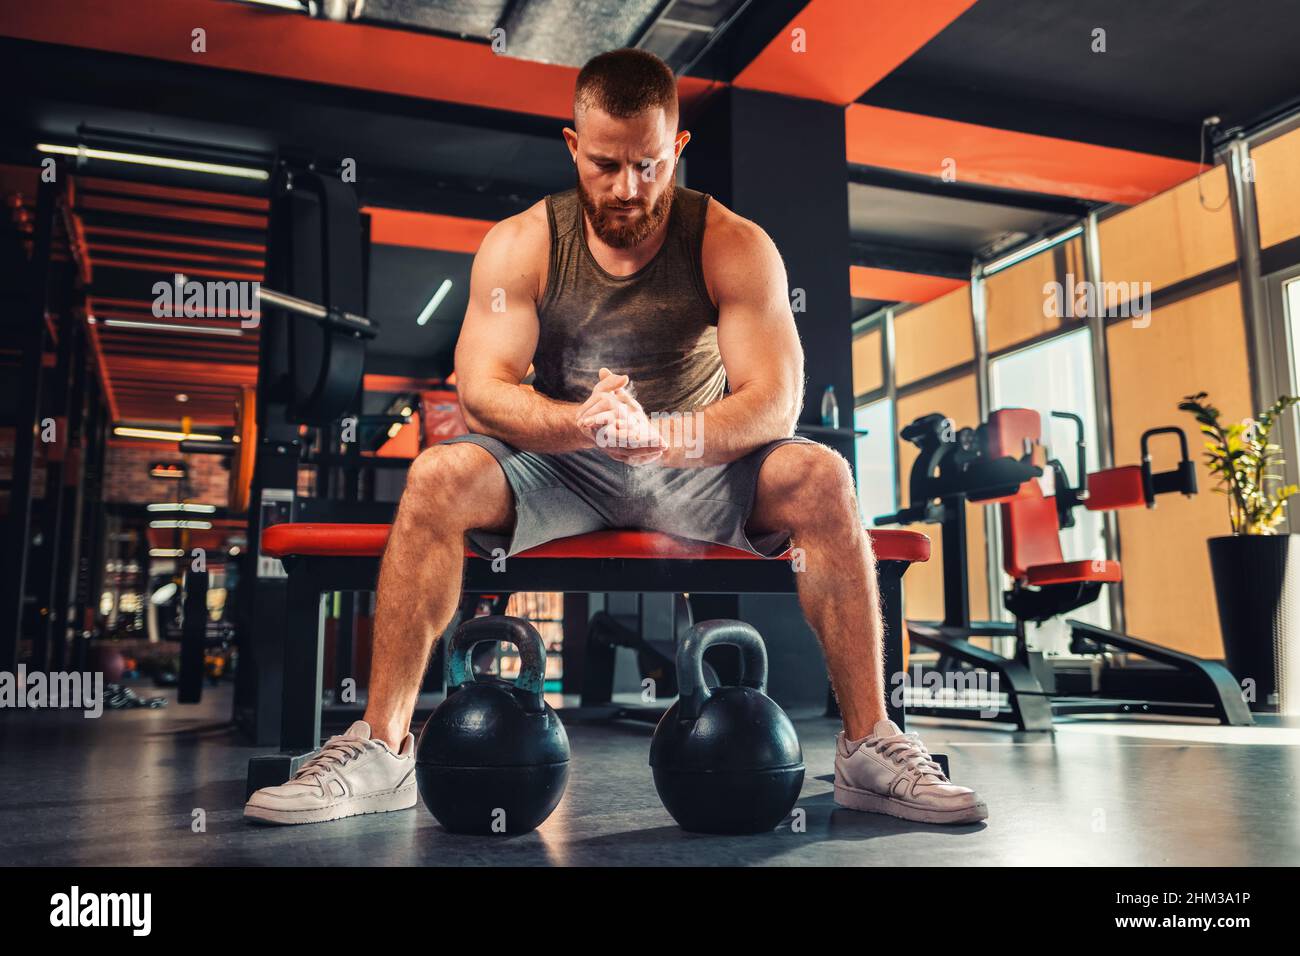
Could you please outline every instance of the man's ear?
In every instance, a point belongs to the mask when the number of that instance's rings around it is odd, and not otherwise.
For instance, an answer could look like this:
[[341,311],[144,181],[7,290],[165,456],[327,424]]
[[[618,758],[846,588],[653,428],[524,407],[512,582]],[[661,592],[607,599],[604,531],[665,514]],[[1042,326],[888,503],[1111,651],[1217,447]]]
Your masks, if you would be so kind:
[[576,155],[578,144],[578,135],[574,129],[565,126],[562,132],[566,145],[570,152],[572,161],[576,164]]
[[691,137],[691,133],[687,130],[680,130],[675,139],[674,146],[674,157],[679,159]]

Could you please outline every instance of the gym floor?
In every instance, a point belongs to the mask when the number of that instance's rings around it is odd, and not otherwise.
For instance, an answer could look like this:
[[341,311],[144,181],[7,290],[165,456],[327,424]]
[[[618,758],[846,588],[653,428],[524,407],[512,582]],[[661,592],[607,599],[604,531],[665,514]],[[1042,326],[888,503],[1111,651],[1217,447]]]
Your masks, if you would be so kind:
[[[24,770],[0,776],[0,861],[9,865],[395,866],[416,865],[845,865],[1252,866],[1293,865],[1300,857],[1300,806],[1296,799],[1300,762],[1300,720],[1263,717],[1256,728],[1093,719],[1058,723],[1054,737],[917,720],[912,724],[933,751],[949,754],[954,778],[979,790],[991,807],[988,823],[963,827],[924,826],[835,808],[830,778],[836,722],[819,716],[794,714],[809,771],[798,806],[807,812],[805,833],[785,828],[752,838],[699,836],[680,832],[657,799],[646,762],[652,726],[630,722],[568,725],[574,758],[567,794],[554,815],[536,832],[513,838],[453,836],[442,831],[424,807],[312,826],[274,828],[249,825],[241,818],[247,757],[267,750],[239,744],[228,724],[229,688],[206,689],[200,706],[108,711],[92,721],[70,712],[14,711],[0,726],[0,764]],[[192,829],[196,809],[204,810],[206,832]],[[140,696],[167,694],[142,684]]]

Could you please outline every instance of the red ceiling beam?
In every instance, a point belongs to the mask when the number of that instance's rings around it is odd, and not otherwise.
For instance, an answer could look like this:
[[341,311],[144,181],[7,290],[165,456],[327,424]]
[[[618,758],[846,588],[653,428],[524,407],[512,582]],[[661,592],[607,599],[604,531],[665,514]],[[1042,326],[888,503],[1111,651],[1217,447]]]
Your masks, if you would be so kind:
[[859,266],[850,266],[851,294],[857,298],[914,303],[925,303],[967,284],[966,280]]
[[238,352],[225,350],[197,353],[193,350],[179,347],[179,343],[159,343],[105,342],[105,354],[115,381],[125,381],[127,376],[114,364],[123,359],[167,361],[179,354],[190,360],[201,361],[207,364],[241,364],[254,362],[257,356],[255,351]]
[[856,100],[974,4],[975,0],[926,0],[922,3],[901,3],[897,0],[811,0],[734,79],[736,87],[768,91],[844,105]]
[[371,217],[371,243],[474,254],[483,238],[495,223],[488,221],[445,215],[376,207],[363,207],[362,211]]
[[265,231],[267,225],[267,216],[256,214],[195,206],[174,206],[145,200],[127,199],[91,194],[80,197],[78,201],[78,213],[84,210],[117,213],[144,217],[182,220]]
[[93,253],[102,253],[145,256],[182,258],[195,262],[222,263],[260,269],[264,269],[264,261],[260,259],[250,259],[234,258],[229,256],[198,253],[181,250],[155,247],[125,246],[114,243],[92,243],[90,247]]
[[100,238],[118,238],[170,244],[193,245],[265,254],[265,244],[257,242],[245,242],[172,233],[130,229],[95,225],[85,227],[86,235],[93,241]]
[[137,374],[158,376],[165,373],[172,382],[200,381],[233,385],[254,384],[257,378],[257,364],[208,363],[180,360],[155,360],[120,357],[111,358],[110,363],[122,375]]
[[167,274],[182,272],[186,274],[187,278],[204,277],[250,281],[261,281],[264,277],[263,272],[241,272],[217,269],[199,265],[187,265],[183,263],[153,262],[136,262],[101,257],[94,260],[95,266],[101,268],[113,268],[134,271]]
[[200,204],[266,212],[269,204],[265,198],[235,194],[89,176],[77,176],[76,180],[82,189],[98,193],[110,193],[147,198],[162,201]]
[[422,378],[396,375],[376,374],[365,374],[363,384],[363,389],[368,392],[400,392],[421,391],[447,387],[448,381],[441,378]]
[[854,103],[846,110],[846,141],[848,162],[940,177],[949,170],[957,181],[1100,201],[1136,204],[1196,175],[1201,168],[1197,163],[1091,144],[993,128]]

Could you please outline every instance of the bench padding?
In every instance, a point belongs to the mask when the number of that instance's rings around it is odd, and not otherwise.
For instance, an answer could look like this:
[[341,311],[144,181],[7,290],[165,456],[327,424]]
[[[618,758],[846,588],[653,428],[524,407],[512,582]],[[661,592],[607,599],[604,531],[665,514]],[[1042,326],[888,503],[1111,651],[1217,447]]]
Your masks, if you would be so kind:
[[[688,540],[657,532],[633,530],[606,530],[556,540],[521,553],[517,557],[540,558],[598,559],[607,558],[700,560],[705,559],[764,560],[756,555],[725,546]],[[298,556],[347,557],[374,557],[382,554],[391,528],[390,524],[342,524],[284,523],[267,528],[262,535],[262,553],[275,558]],[[872,529],[868,531],[878,560],[925,562],[930,557],[930,539],[922,532],[893,529]],[[467,550],[467,558],[476,556]]]

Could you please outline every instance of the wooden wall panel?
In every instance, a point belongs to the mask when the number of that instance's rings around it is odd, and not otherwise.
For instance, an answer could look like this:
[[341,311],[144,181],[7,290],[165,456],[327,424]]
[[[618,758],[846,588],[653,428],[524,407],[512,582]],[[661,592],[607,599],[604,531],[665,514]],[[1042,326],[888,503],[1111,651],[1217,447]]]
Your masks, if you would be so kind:
[[1254,165],[1257,211],[1261,248],[1267,248],[1280,242],[1300,236],[1300,128],[1251,149],[1251,155]]
[[[932,412],[940,412],[952,419],[956,428],[978,425],[978,403],[974,375],[969,375],[914,394],[901,397],[897,400],[896,421],[900,430],[916,418]],[[932,542],[932,555],[928,563],[912,565],[904,579],[905,615],[914,620],[940,620],[943,616],[942,542],[939,525],[918,524],[911,526],[928,534]],[[972,617],[977,620],[988,618],[987,571],[983,507],[967,506],[968,565],[970,581],[970,602]],[[912,443],[899,440],[900,507],[911,506],[908,497],[908,479],[918,451]]]
[[1107,286],[1107,305],[1125,301],[1111,284],[1150,282],[1152,292],[1234,261],[1236,254],[1226,174],[1224,166],[1217,166],[1202,175],[1200,188],[1204,195],[1206,208],[1201,205],[1195,178],[1101,222],[1099,232],[1102,277]]
[[1062,299],[1071,303],[1074,298],[1074,283],[1084,280],[1083,241],[1077,237],[989,277],[984,281],[988,347],[993,353],[1069,325],[1076,325],[1087,318],[1063,319],[1059,308],[1048,309],[1049,295],[1043,290],[1047,283],[1061,283],[1063,297],[1050,296],[1054,304],[1060,306]]
[[852,346],[853,378],[854,397],[861,396],[881,388],[884,383],[881,355],[881,331],[878,326],[854,339]]
[[894,320],[896,381],[900,385],[904,385],[973,360],[974,347],[969,288],[964,287],[897,316]]
[[[1233,282],[1155,311],[1147,328],[1123,320],[1107,329],[1116,460],[1119,465],[1140,463],[1139,436],[1147,428],[1174,423],[1187,431],[1198,466],[1199,493],[1191,499],[1176,495],[1161,496],[1155,509],[1127,509],[1118,511],[1127,631],[1136,637],[1200,656],[1221,658],[1223,654],[1206,541],[1209,537],[1230,533],[1225,498],[1215,492],[1199,451],[1201,443],[1194,419],[1175,407],[1183,396],[1205,390],[1229,421],[1241,421],[1252,414],[1245,334],[1238,285]],[[1162,442],[1154,447],[1156,470],[1169,470],[1176,454]]]

